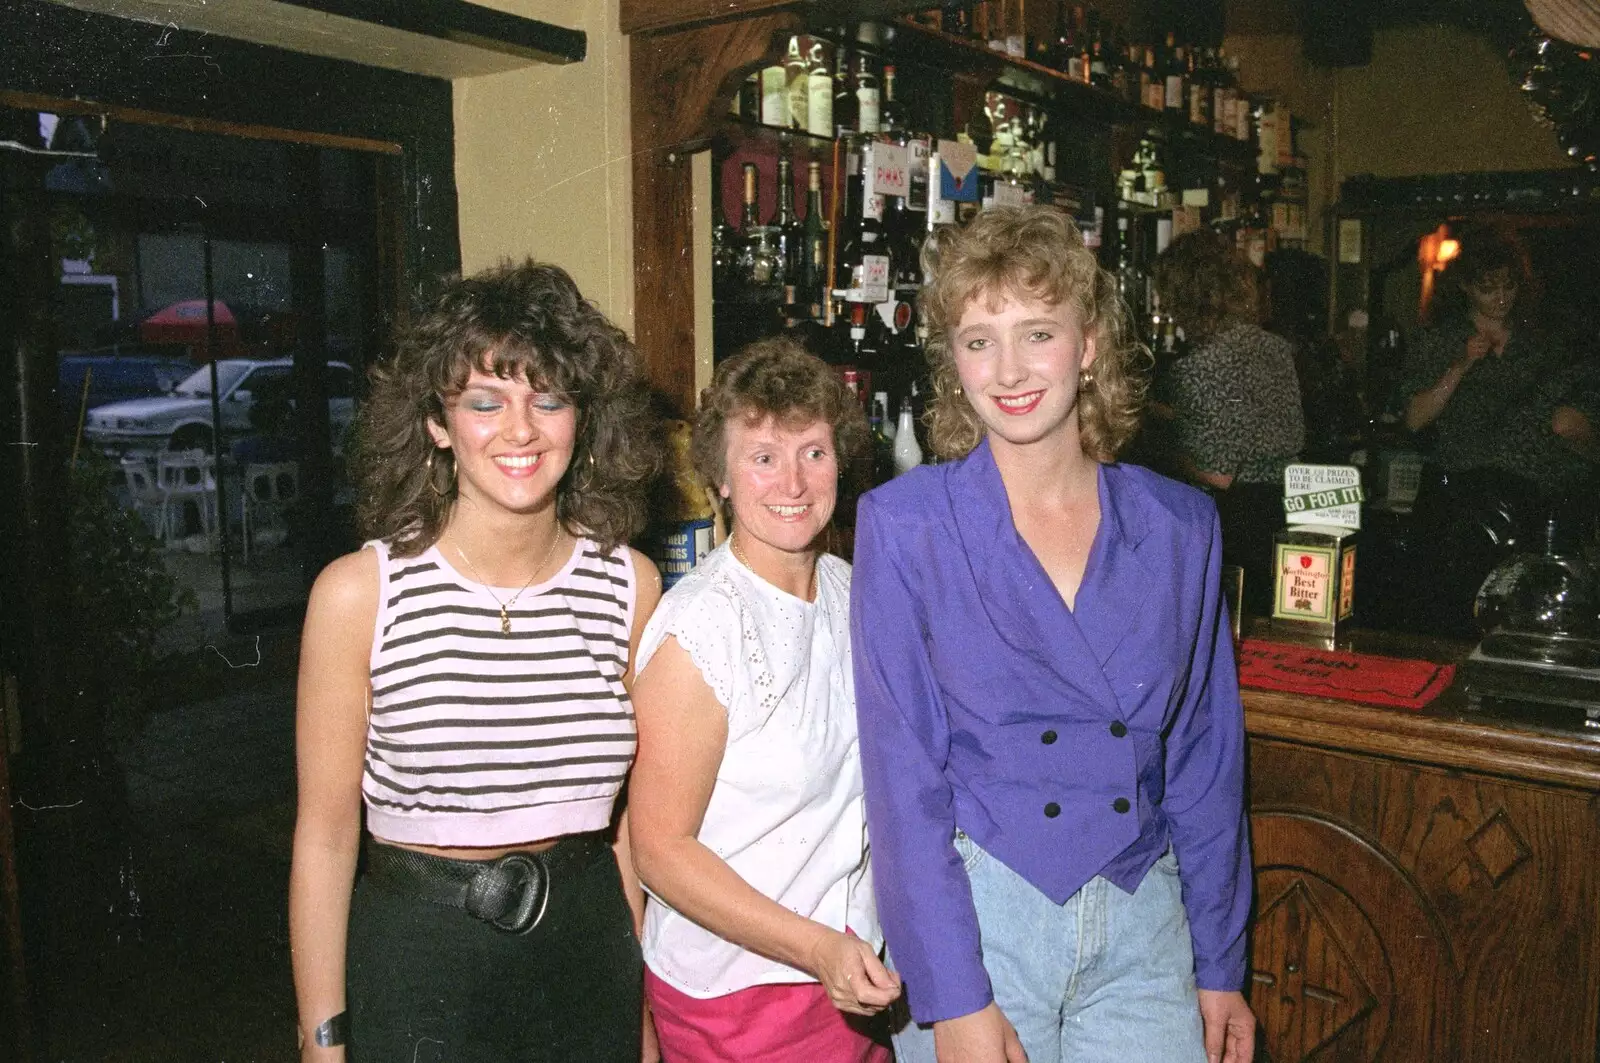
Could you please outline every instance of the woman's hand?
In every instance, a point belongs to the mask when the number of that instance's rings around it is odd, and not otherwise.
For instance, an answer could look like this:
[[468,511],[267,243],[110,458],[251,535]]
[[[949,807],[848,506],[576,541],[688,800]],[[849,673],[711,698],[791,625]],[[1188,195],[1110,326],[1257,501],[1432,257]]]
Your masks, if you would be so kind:
[[901,983],[897,974],[888,970],[868,944],[854,935],[824,928],[810,950],[809,972],[820,981],[835,1006],[843,1012],[866,1016],[876,1014],[901,995]]
[[1495,338],[1483,332],[1477,332],[1466,341],[1463,361],[1458,363],[1464,369],[1468,369],[1492,351],[1503,348],[1505,340],[1503,336],[1499,338],[1498,344]]
[[1027,1063],[1027,1055],[1014,1028],[996,1003],[992,1002],[984,1008],[967,1015],[934,1023],[935,1049],[938,1063]]
[[1253,1056],[1256,1021],[1242,993],[1201,989],[1198,993],[1208,1063],[1251,1063]]

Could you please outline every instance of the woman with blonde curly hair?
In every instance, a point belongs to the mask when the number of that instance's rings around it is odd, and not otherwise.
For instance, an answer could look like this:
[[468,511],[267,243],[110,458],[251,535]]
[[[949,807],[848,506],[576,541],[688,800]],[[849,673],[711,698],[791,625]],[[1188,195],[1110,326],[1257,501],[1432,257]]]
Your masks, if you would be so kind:
[[[313,587],[304,628],[297,721],[299,796],[290,889],[291,944],[305,1060],[342,1059],[346,1040],[359,1060],[411,1060],[425,1044],[447,1051],[450,1059],[638,1062],[641,1056],[641,956],[634,930],[642,899],[632,875],[625,826],[613,832],[614,806],[634,755],[631,658],[661,590],[654,567],[626,543],[643,525],[645,491],[660,455],[638,358],[629,340],[586,300],[561,268],[529,262],[505,265],[451,284],[417,320],[392,360],[375,370],[356,455],[366,547],[331,563]],[[367,836],[359,880],[363,803]]]
[[1252,876],[1243,802],[1243,730],[1227,613],[1221,601],[1218,518],[1203,493],[1115,459],[1138,425],[1148,354],[1132,339],[1114,286],[1067,217],[1051,207],[992,208],[939,240],[921,298],[936,389],[929,436],[948,463],[916,469],[863,496],[857,516],[851,623],[861,752],[879,910],[892,962],[904,980],[911,1021],[894,1038],[900,1063],[998,1063],[1145,1060],[1248,1063],[1255,1024],[1242,995]]

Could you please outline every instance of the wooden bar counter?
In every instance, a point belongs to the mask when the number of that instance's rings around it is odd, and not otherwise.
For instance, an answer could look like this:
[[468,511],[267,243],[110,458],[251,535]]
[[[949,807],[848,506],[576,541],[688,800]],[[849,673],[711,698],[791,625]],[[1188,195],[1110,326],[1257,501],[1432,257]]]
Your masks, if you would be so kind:
[[[1261,1023],[1262,1057],[1275,1061],[1502,1061],[1565,1063],[1596,1060],[1600,996],[1600,736],[1576,723],[1472,711],[1459,682],[1421,712],[1363,706],[1323,698],[1249,690],[1243,692],[1249,743],[1249,796],[1256,874],[1251,1000]],[[1468,646],[1359,631],[1339,648],[1448,662],[1463,657]],[[1251,636],[1274,638],[1264,626]]]

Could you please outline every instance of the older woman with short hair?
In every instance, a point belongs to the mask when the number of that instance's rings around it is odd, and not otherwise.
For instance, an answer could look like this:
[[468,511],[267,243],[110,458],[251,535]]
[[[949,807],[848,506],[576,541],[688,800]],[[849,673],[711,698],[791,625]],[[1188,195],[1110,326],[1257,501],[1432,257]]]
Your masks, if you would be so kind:
[[756,342],[721,366],[702,401],[692,447],[697,470],[732,510],[730,538],[669,591],[643,639],[634,701],[641,746],[630,786],[636,864],[650,896],[643,935],[647,995],[665,1057],[677,1063],[869,1063],[889,1058],[853,1019],[879,1012],[899,994],[898,981],[878,959],[879,937],[869,866],[851,676],[848,613],[850,566],[819,549],[834,509],[841,475],[866,456],[867,429],[861,409],[831,368],[786,338]]

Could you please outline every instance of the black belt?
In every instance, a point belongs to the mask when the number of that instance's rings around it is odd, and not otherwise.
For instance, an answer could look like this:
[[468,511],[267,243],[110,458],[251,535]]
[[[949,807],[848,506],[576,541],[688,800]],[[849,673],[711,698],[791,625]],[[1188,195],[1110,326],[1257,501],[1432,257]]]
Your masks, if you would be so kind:
[[602,831],[566,836],[549,849],[536,853],[515,852],[489,861],[458,860],[423,853],[369,839],[366,848],[368,876],[379,886],[413,898],[458,909],[507,933],[526,933],[538,925],[548,905],[552,877],[586,866],[610,847]]

